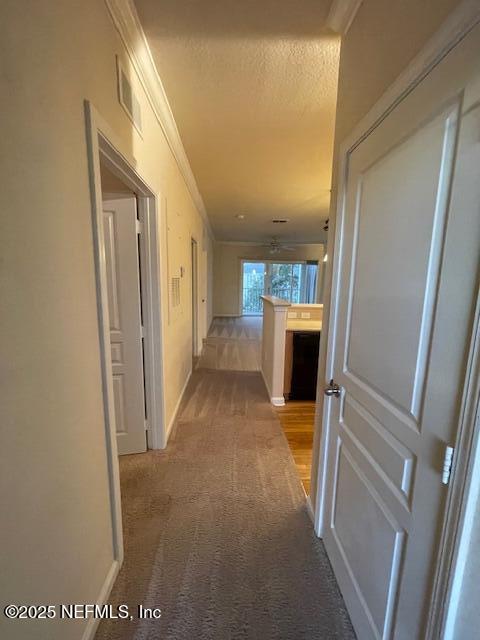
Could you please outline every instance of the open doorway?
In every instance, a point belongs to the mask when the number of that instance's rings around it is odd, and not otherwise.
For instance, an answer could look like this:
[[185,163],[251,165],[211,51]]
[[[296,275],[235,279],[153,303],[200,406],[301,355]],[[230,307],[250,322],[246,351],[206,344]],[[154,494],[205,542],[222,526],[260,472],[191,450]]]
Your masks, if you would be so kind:
[[192,236],[191,241],[191,292],[192,300],[191,298],[192,308],[192,358],[195,364],[195,359],[199,356],[198,341],[198,246],[196,241]]
[[114,578],[123,559],[123,543],[118,454],[144,451],[148,448],[162,448],[167,444],[164,425],[161,326],[161,293],[159,241],[160,237],[155,195],[122,153],[113,133],[90,103],[86,102],[86,122],[91,192],[93,233],[103,397],[112,520],[112,540],[116,565]]

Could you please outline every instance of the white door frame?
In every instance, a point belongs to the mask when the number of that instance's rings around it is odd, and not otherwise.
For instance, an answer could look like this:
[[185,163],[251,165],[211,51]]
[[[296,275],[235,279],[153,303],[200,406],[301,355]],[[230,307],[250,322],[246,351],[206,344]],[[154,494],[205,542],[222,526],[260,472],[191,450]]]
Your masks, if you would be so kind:
[[156,205],[156,196],[133,167],[132,163],[119,150],[121,146],[110,128],[89,101],[85,101],[86,131],[91,197],[97,300],[103,396],[109,480],[114,558],[120,565],[123,560],[123,540],[118,455],[117,451],[109,328],[107,283],[103,226],[103,215],[100,161],[137,195],[139,218],[143,225],[140,246],[140,255],[142,271],[142,296],[144,315],[145,384],[148,421],[147,443],[149,448],[158,449],[164,448],[166,444],[162,362],[161,299],[159,228],[159,215]]
[[[327,498],[327,464],[329,453],[330,417],[330,401],[324,401],[323,385],[333,377],[334,353],[339,297],[340,268],[342,260],[341,253],[348,159],[350,154],[467,34],[480,22],[480,8],[477,0],[465,0],[450,15],[440,29],[428,42],[424,48],[355,128],[339,149],[338,198],[335,216],[330,218],[333,239],[329,236],[326,282],[331,281],[330,308],[325,310],[319,368],[317,398],[317,410],[315,444],[318,448],[318,465],[312,465],[312,486],[316,485],[316,497],[313,507],[315,533],[321,538],[326,527],[325,510]],[[448,492],[443,539],[443,547],[438,558],[426,640],[435,638],[443,618],[441,613],[447,594],[447,584],[450,578],[450,563],[454,550],[455,532],[459,525],[462,506],[462,491],[468,478],[470,449],[461,443],[473,441],[474,420],[468,420],[466,413],[462,410],[457,437],[455,463]],[[472,356],[470,359],[464,398],[466,405],[471,399],[471,392],[480,382],[480,371],[478,365],[475,371]],[[478,318],[472,341],[479,339],[480,331]]]
[[480,290],[479,290],[475,317],[467,365],[467,374],[462,399],[452,481],[447,499],[445,523],[440,545],[441,553],[438,564],[427,633],[432,638],[452,639],[454,632],[455,614],[458,607],[461,588],[461,580],[468,557],[469,528],[473,519],[471,510],[476,508],[476,498],[473,505],[470,498],[478,493],[480,482],[480,475],[478,471],[480,463]]
[[192,320],[192,353],[193,357],[199,356],[199,333],[198,329],[199,323],[198,302],[199,298],[198,293],[198,243],[195,237],[192,234],[191,239],[191,284]]

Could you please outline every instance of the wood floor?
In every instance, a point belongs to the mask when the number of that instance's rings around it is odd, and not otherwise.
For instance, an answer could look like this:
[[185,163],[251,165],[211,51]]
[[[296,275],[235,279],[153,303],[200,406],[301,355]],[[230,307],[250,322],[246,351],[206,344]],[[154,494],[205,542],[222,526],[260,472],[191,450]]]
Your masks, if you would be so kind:
[[314,429],[315,407],[315,402],[311,401],[289,401],[285,406],[276,408],[278,416],[288,441],[301,480],[306,494],[309,495]]

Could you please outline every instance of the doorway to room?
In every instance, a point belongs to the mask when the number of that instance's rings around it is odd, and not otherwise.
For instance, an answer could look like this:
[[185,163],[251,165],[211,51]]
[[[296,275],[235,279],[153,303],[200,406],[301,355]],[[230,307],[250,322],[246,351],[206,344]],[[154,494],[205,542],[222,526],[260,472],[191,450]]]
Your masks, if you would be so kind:
[[241,305],[242,315],[262,315],[262,306],[261,295],[267,295],[275,296],[296,304],[310,304],[316,302],[318,273],[318,262],[316,261],[242,260],[241,265]]
[[[114,563],[112,571],[112,583],[123,560],[122,508],[120,494],[120,464],[118,454],[165,447],[163,380],[162,374],[161,295],[159,228],[156,196],[133,166],[119,150],[120,146],[109,126],[90,103],[86,101],[85,106],[88,156],[92,212],[92,231],[94,251],[102,389],[107,453]],[[128,444],[124,431],[137,430],[141,436],[138,443]],[[136,413],[130,416],[131,403],[130,389],[134,390]]]
[[193,362],[199,356],[198,342],[198,246],[195,239],[191,237],[191,272],[192,318],[192,356]]

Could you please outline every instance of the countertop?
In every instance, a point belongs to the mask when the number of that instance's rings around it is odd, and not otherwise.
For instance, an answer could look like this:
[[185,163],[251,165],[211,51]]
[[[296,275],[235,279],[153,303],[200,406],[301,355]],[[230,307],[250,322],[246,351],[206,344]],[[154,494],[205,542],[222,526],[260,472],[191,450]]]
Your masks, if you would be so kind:
[[287,323],[286,330],[289,331],[317,332],[320,332],[322,328],[322,321],[318,320],[287,319]]
[[260,297],[263,301],[268,303],[275,307],[290,307],[291,305],[292,304],[284,299],[274,296],[261,295]]

